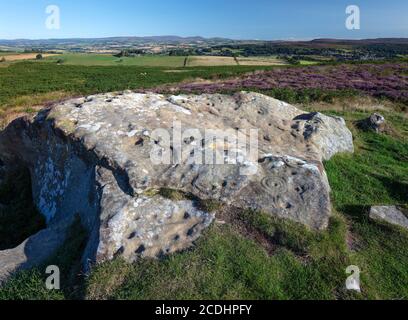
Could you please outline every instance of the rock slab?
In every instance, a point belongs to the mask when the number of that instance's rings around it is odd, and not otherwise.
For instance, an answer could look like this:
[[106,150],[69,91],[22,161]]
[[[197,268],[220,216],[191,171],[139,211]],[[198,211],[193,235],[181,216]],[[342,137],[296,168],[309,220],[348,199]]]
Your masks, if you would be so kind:
[[385,118],[380,114],[376,113],[374,113],[367,118],[357,122],[357,125],[360,129],[368,131],[373,131],[377,133],[383,133],[387,130],[387,126]]
[[[257,210],[301,223],[314,229],[323,229],[327,227],[331,211],[329,186],[322,162],[341,152],[353,152],[353,138],[343,119],[316,113],[308,113],[286,103],[260,94],[243,92],[232,96],[223,95],[175,96],[123,92],[97,95],[65,101],[32,117],[26,117],[15,120],[0,134],[0,158],[4,164],[26,166],[31,172],[34,201],[41,213],[46,217],[49,228],[61,228],[62,221],[71,221],[78,215],[89,234],[89,242],[83,254],[84,267],[119,255],[132,262],[141,257],[156,257],[188,248],[213,221],[215,214],[200,209],[199,202],[212,200],[228,205]],[[174,189],[190,195],[187,199],[170,200],[151,190]],[[9,268],[1,268],[4,275],[25,264],[24,249],[20,248]],[[216,139],[207,131],[228,132],[228,139]],[[0,264],[10,260],[13,250],[0,254]],[[229,138],[234,135],[242,138],[235,141]]]
[[370,218],[377,221],[384,221],[391,224],[399,226],[403,228],[408,229],[408,210],[402,208],[397,206],[373,206],[370,211]]

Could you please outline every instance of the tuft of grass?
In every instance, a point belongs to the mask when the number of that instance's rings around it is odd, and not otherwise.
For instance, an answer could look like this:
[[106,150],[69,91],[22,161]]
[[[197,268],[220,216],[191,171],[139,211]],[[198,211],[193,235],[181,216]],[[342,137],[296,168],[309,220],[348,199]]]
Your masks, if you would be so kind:
[[86,299],[91,300],[103,300],[107,299],[115,293],[124,283],[129,274],[132,270],[132,266],[121,259],[119,257],[113,261],[106,262],[101,266],[97,266],[90,275],[86,279],[87,284],[86,291]]
[[207,199],[209,200],[196,199],[198,207],[203,211],[211,213],[215,212],[221,209],[223,205],[221,202],[215,200]]
[[168,188],[161,188],[158,193],[160,195],[165,198],[175,201],[181,201],[187,199],[187,195],[184,193],[180,191]]
[[32,269],[34,270],[24,271],[20,272],[7,282],[7,283],[0,287],[0,300],[64,300],[64,296],[61,291],[52,290],[48,290],[45,285],[45,269],[42,273],[40,269]]

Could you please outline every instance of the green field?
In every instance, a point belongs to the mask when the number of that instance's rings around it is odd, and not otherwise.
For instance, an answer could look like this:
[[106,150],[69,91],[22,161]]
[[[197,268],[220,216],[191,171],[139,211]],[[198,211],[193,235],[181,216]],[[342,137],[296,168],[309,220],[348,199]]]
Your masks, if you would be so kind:
[[183,56],[172,56],[150,55],[131,57],[123,57],[119,58],[112,55],[102,54],[63,54],[61,55],[47,58],[46,61],[56,63],[71,65],[96,66],[133,66],[156,67],[160,67],[179,68],[187,66],[188,67],[228,66],[243,65],[258,66],[277,65],[285,65],[285,62],[274,57],[264,57],[238,58],[237,61],[232,57],[214,56],[191,56],[187,57]]
[[5,51],[0,51],[0,57],[4,56],[13,55],[22,54],[21,52],[17,52]]
[[112,55],[96,54],[63,54],[59,56],[48,58],[45,60],[52,62],[60,61],[64,64],[71,65],[98,66],[135,66],[158,67],[175,67],[173,68],[183,67],[185,57],[174,56],[155,56],[125,57],[117,58]]
[[308,65],[315,65],[320,63],[316,61],[301,60],[299,61],[301,65],[307,66]]
[[174,72],[180,69],[157,67],[121,66],[87,66],[59,64],[42,61],[27,61],[25,62],[13,63],[6,67],[0,69],[0,111],[6,111],[11,108],[19,106],[31,106],[45,102],[56,95],[59,97],[75,95],[83,95],[129,89],[141,89],[198,78],[213,79],[230,77],[265,68],[256,66],[230,66],[186,68],[181,72]]
[[[354,125],[354,120],[366,118],[373,110],[357,110],[351,106],[351,96],[339,95],[341,107],[335,108],[333,103],[319,104],[319,108],[297,94],[303,109],[337,115],[344,117],[355,138],[356,153],[352,155],[339,154],[325,164],[331,186],[334,212],[329,229],[323,232],[313,232],[300,225],[276,219],[261,213],[249,211],[231,212],[231,223],[223,225],[214,224],[197,243],[193,249],[159,260],[146,260],[132,265],[119,260],[102,264],[86,277],[80,275],[79,263],[85,237],[80,224],[74,225],[65,245],[47,263],[61,266],[62,291],[49,291],[44,288],[44,267],[20,273],[0,288],[0,299],[394,299],[408,299],[408,232],[393,226],[372,221],[367,217],[370,205],[408,204],[408,126],[407,115],[403,113],[391,102],[387,102],[388,109],[382,111],[394,133],[381,135],[359,131]],[[171,67],[110,66],[60,65],[48,62],[18,62],[0,70],[0,103],[4,115],[18,106],[28,111],[33,102],[40,103],[60,97],[128,89],[140,89],[199,78],[214,79],[238,76],[246,72],[270,68],[236,66],[185,68],[183,72],[171,72]],[[37,228],[43,224],[29,204],[30,186],[24,172],[9,181],[0,190],[0,200],[10,203],[0,214],[0,242],[17,243],[33,230],[21,224],[22,216],[32,223],[31,228]],[[346,268],[352,264],[360,266],[362,274],[362,294],[345,291]],[[270,95],[281,97],[295,97],[295,91],[270,91]],[[7,209],[12,211],[16,220],[10,219]],[[316,95],[315,100],[320,101],[325,95]],[[243,223],[250,232],[242,233]]]

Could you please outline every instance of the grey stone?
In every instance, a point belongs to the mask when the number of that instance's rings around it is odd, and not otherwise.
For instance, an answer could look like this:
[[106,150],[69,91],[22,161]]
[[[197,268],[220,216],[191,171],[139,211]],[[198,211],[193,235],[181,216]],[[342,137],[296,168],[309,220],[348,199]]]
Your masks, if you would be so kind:
[[43,230],[24,241],[22,244],[15,248],[8,250],[0,251],[0,283],[5,280],[16,271],[28,269],[43,263],[64,243],[67,230],[68,221],[64,221],[62,222],[51,226],[44,230]]
[[[325,229],[328,225],[331,210],[329,185],[322,161],[330,159],[337,152],[353,152],[353,139],[343,120],[318,113],[309,114],[286,103],[260,94],[243,92],[235,95],[170,96],[124,92],[103,94],[65,101],[32,117],[19,118],[10,124],[0,135],[0,157],[3,163],[17,163],[30,169],[32,180],[34,201],[42,214],[46,217],[49,228],[47,232],[78,215],[89,234],[89,240],[83,255],[84,266],[111,259],[118,254],[131,262],[143,257],[157,257],[190,247],[214,218],[213,214],[201,210],[194,199],[218,201],[224,204],[259,210],[304,224],[314,229]],[[209,129],[229,130],[236,134],[240,130],[248,138],[245,143],[237,145],[228,141],[231,147],[207,137],[204,132]],[[192,195],[192,199],[176,201],[164,198],[149,191],[169,187]],[[157,129],[165,129],[171,139],[176,138],[172,130],[177,123],[182,127],[182,150],[174,144],[169,149],[163,137],[157,134]],[[198,156],[202,159],[215,150],[222,159],[222,164],[192,162]],[[258,129],[257,143],[259,150],[255,157],[248,152],[251,148],[248,130]],[[167,155],[171,155],[172,163],[155,163],[151,157]],[[0,266],[16,252],[12,250],[0,254]],[[18,268],[19,263],[13,263],[14,269]]]
[[385,118],[381,115],[377,113],[373,113],[370,117],[357,122],[358,127],[363,130],[370,131],[374,131],[377,133],[381,133],[385,132],[387,128],[386,126],[386,122]]
[[396,206],[373,206],[370,211],[370,218],[378,221],[382,221],[408,229],[408,215],[403,213],[404,209],[400,207]]

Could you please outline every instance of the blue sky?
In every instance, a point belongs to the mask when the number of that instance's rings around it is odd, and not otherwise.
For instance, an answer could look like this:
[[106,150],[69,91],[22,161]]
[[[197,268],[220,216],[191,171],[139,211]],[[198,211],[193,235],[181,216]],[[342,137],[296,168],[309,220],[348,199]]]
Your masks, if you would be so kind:
[[[28,38],[32,39],[47,38],[127,36],[168,35],[193,36],[198,35],[208,37],[218,36],[239,39],[307,39],[321,37],[346,38],[402,37],[408,37],[408,0],[247,0],[90,0],[0,0],[0,39]],[[351,4],[359,5],[361,12],[361,30],[350,31],[345,28],[346,13],[345,8]],[[61,12],[61,30],[48,30],[45,26],[46,15],[45,11],[46,5],[59,5]]]

